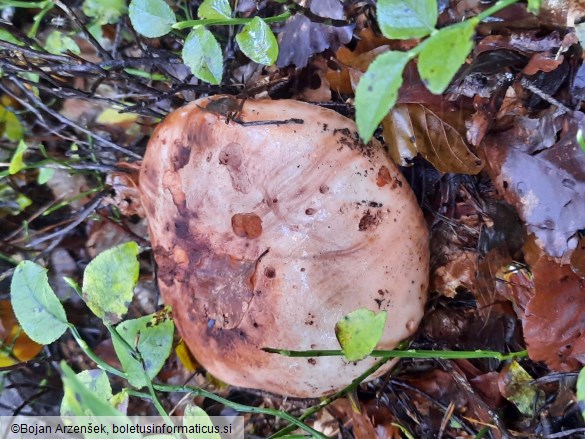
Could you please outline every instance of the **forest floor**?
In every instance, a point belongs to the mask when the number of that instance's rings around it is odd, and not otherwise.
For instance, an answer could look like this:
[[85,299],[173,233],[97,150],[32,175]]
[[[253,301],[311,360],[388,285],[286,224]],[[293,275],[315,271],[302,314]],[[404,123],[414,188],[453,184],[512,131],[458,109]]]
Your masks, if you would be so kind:
[[[492,359],[403,359],[391,373],[351,390],[303,421],[328,436],[360,438],[576,438],[585,436],[583,390],[577,391],[577,377],[585,357],[585,152],[577,139],[584,115],[580,108],[585,97],[585,70],[580,39],[585,31],[566,25],[582,12],[571,2],[546,2],[539,16],[528,13],[524,3],[514,4],[476,26],[473,51],[444,94],[434,95],[426,89],[413,61],[407,65],[397,104],[375,136],[385,142],[411,185],[424,212],[431,235],[430,293],[423,320],[408,349],[515,352],[527,351],[527,355],[512,361]],[[409,50],[414,40],[388,40],[380,35],[373,1],[325,2],[306,11],[306,22],[292,19],[272,27],[281,41],[277,64],[267,67],[249,61],[234,44],[234,25],[213,29],[223,46],[223,78],[218,86],[199,81],[179,56],[186,31],[177,30],[161,38],[144,38],[132,28],[124,1],[112,1],[105,10],[97,1],[14,2],[0,0],[0,275],[0,336],[4,339],[0,362],[4,386],[0,398],[2,414],[58,414],[63,392],[59,362],[64,359],[76,372],[96,368],[68,333],[44,348],[21,336],[10,303],[10,284],[16,265],[27,258],[47,268],[52,287],[63,303],[69,319],[92,349],[105,362],[120,367],[108,331],[63,278],[81,281],[86,265],[102,251],[131,240],[141,245],[140,274],[128,315],[134,319],[161,309],[146,223],[137,206],[136,173],[153,129],[167,113],[199,97],[226,93],[240,99],[264,98],[305,100],[353,118],[354,87],[375,56],[389,50]],[[298,417],[320,400],[299,400],[230,387],[212,378],[178,344],[178,335],[170,357],[155,382],[196,385],[244,406],[282,410]],[[492,3],[469,0],[440,0],[438,28],[475,16]],[[269,437],[289,424],[268,414],[247,414],[246,430],[249,437]],[[283,3],[242,1],[236,5],[239,16],[276,16],[283,11]],[[200,396],[194,400],[210,414],[231,414],[235,408]],[[150,401],[131,396],[127,413],[154,414]],[[161,394],[162,406],[181,414],[183,394]],[[198,2],[170,2],[178,15],[193,16]],[[400,148],[398,139],[411,138],[414,128],[419,138],[415,150]],[[328,13],[339,21],[333,26],[317,21]],[[118,392],[125,383],[113,376],[112,388]]]

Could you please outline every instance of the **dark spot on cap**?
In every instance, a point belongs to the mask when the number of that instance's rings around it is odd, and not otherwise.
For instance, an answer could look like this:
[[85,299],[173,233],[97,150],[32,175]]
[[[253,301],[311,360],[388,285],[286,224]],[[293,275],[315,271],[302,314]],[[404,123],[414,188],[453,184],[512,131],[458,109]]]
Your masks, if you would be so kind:
[[316,213],[316,209],[312,208],[308,208],[305,210],[305,214],[310,216],[315,214]]
[[257,215],[253,213],[240,213],[234,215],[231,220],[232,226],[233,231],[237,236],[245,238],[252,239],[256,238],[260,236],[262,232],[262,222],[261,218]]
[[183,145],[177,144],[173,151],[171,159],[174,170],[177,171],[181,169],[186,166],[189,161],[191,152],[191,147]]
[[266,267],[264,271],[264,275],[268,278],[272,279],[273,278],[276,276],[276,271],[273,267],[269,266],[270,267]]
[[310,358],[307,360],[309,364],[314,365],[316,365],[316,360],[314,358]]
[[321,194],[325,194],[329,192],[329,187],[326,185],[321,185],[319,188],[319,190]]

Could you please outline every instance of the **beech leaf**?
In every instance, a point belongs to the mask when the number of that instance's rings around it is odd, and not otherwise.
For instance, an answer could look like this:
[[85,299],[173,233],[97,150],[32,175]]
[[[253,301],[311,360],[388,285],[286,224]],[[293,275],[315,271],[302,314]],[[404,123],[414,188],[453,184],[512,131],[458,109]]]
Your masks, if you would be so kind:
[[470,174],[478,174],[483,167],[481,160],[471,152],[465,142],[463,137],[455,128],[444,121],[434,112],[420,104],[399,104],[394,107],[382,122],[384,140],[389,146],[390,154],[393,160],[400,165],[407,165],[411,159],[420,154],[442,172]]

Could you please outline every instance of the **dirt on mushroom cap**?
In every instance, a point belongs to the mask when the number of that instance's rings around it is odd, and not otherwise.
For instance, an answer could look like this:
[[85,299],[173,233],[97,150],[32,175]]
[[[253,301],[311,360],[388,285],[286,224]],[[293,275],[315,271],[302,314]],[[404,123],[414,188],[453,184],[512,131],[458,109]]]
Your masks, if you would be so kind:
[[351,364],[338,357],[289,358],[263,352],[262,347],[302,350],[339,348],[333,327],[342,316],[358,308],[388,311],[387,326],[378,347],[390,350],[414,331],[422,316],[428,280],[428,234],[422,215],[410,188],[376,141],[366,145],[360,142],[352,121],[332,111],[296,101],[245,101],[241,111],[225,114],[221,104],[230,97],[201,99],[171,113],[157,128],[148,146],[140,177],[141,198],[149,221],[150,234],[158,267],[159,285],[166,303],[171,304],[180,333],[199,361],[214,375],[230,384],[299,397],[315,397],[341,389],[372,365],[374,358]]

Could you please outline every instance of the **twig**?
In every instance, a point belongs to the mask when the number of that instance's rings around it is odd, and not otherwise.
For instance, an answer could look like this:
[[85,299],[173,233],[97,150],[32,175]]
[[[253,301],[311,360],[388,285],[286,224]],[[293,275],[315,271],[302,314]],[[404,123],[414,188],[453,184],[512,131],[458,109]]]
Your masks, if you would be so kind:
[[137,159],[141,159],[141,156],[104,138],[81,126],[71,120],[52,110],[47,106],[21,83],[13,78],[10,78],[13,83],[33,102],[34,102],[37,107],[40,108],[48,114],[67,125],[72,127],[80,131],[94,139],[105,146]]
[[72,230],[82,222],[98,207],[105,195],[110,191],[105,190],[100,193],[92,200],[83,207],[80,212],[77,213],[77,218],[68,225],[62,229],[47,235],[38,238],[28,243],[26,247],[31,248],[46,241],[58,238],[57,244],[61,240],[66,233]]

